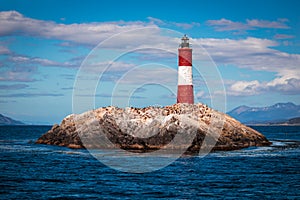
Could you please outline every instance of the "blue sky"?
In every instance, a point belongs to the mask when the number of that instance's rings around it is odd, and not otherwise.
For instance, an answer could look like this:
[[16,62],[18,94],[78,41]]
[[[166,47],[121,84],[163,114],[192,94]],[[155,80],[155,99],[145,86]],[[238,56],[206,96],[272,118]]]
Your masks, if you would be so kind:
[[191,1],[87,1],[65,1],[61,0],[27,1],[1,0],[0,5],[0,113],[32,124],[46,124],[59,123],[67,114],[97,107],[110,105],[143,107],[150,105],[166,105],[175,103],[177,59],[176,54],[181,34],[186,34],[191,38],[195,66],[199,63],[199,71],[194,70],[194,83],[196,102],[203,102],[222,111],[228,111],[240,105],[257,106],[266,106],[281,102],[292,102],[300,105],[300,28],[299,1]]

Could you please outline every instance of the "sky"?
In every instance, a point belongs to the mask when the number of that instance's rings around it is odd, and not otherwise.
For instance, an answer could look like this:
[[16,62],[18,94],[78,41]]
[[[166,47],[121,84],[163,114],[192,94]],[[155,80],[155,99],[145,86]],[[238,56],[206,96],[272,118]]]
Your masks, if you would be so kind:
[[195,101],[204,103],[220,111],[225,112],[241,105],[262,107],[272,105],[279,102],[291,102],[300,105],[300,17],[299,12],[300,2],[296,0],[249,1],[225,0],[146,1],[130,0],[126,1],[32,0],[24,1],[0,0],[0,113],[30,124],[48,124],[59,123],[67,115],[109,105],[124,107],[129,106],[144,107],[152,105],[163,106],[176,103],[177,73],[177,49],[183,34],[188,34],[193,50],[193,78]]

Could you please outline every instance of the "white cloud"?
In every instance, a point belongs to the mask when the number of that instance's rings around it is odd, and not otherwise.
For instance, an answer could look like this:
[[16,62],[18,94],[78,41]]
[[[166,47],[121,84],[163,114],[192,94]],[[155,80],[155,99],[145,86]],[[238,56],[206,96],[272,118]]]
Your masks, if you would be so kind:
[[16,53],[10,52],[4,60],[4,63],[2,67],[1,65],[0,72],[0,81],[22,82],[32,82],[37,81],[36,78],[32,78],[37,74],[38,74],[38,66],[57,67],[66,67],[68,68],[77,67],[79,63],[59,62],[43,58],[36,57],[32,57],[21,55],[17,55]]
[[[123,32],[123,34],[116,39],[119,39],[108,44],[110,48],[127,48],[126,45],[131,44],[136,46],[155,43],[163,42],[165,37],[157,37],[160,29],[157,25],[171,25],[187,29],[201,25],[196,22],[186,23],[170,22],[150,17],[148,18],[150,22],[135,21],[129,22],[122,21],[106,22],[98,22],[75,24],[77,23],[69,24],[58,23],[51,21],[39,20],[26,17],[16,11],[5,11],[0,13],[0,36],[18,35],[35,36],[62,40],[89,45],[95,45],[116,34]],[[135,34],[125,34],[126,31],[134,30],[136,29],[145,29],[141,32],[136,31]]]
[[4,55],[9,54],[11,53],[9,49],[8,48],[4,46],[0,46],[0,55]]
[[293,35],[281,34],[277,34],[273,37],[276,39],[290,39],[296,37]]
[[206,23],[211,26],[212,26],[218,31],[226,31],[239,30],[239,31],[243,30],[247,30],[251,29],[248,25],[240,22],[236,22],[223,18],[219,20],[208,20]]
[[271,48],[280,45],[276,42],[271,40],[248,37],[249,38],[237,40],[229,39],[212,39],[208,38],[202,39],[196,39],[195,42],[200,43],[208,52],[211,56],[214,61],[218,64],[231,64],[241,68],[246,68],[259,71],[263,71],[276,72],[280,75],[284,75],[292,72],[299,71],[298,69],[300,65],[300,54],[290,54],[273,49]]
[[209,38],[201,39],[195,39],[195,42],[202,44],[206,49],[214,61],[218,64],[230,64],[240,68],[244,68],[263,72],[273,72],[277,75],[272,81],[260,82],[253,77],[254,80],[248,81],[233,81],[229,83],[227,81],[227,94],[234,96],[247,96],[259,94],[266,92],[277,92],[283,94],[300,94],[299,84],[300,80],[300,73],[299,69],[300,63],[300,54],[290,54],[276,50],[271,48],[280,45],[277,42],[266,39],[253,38],[249,37],[249,38],[237,40],[227,39],[213,39]]
[[168,68],[154,66],[153,68],[143,67],[139,67],[125,73],[119,81],[124,84],[140,84],[147,83],[160,84],[164,85],[164,84],[176,86],[177,82],[177,70]]
[[[134,29],[150,27],[155,27],[155,25],[138,21],[134,22],[126,22],[122,21],[114,22],[101,23],[95,22],[96,23],[67,24],[57,23],[52,21],[38,20],[26,17],[16,11],[7,11],[3,12],[0,12],[0,36],[5,36],[14,34],[16,35],[20,35],[39,36],[49,38],[53,38],[62,40],[66,40],[82,44],[95,45],[112,35],[122,32]],[[141,35],[145,41],[148,35]]]
[[159,25],[170,26],[174,26],[185,29],[190,29],[194,27],[199,27],[200,25],[200,23],[196,22],[186,23],[182,23],[170,21],[162,20],[157,18],[151,17],[146,18],[151,22],[149,23],[155,24],[161,26]]
[[[137,84],[148,83],[167,84],[176,85],[177,81],[177,70],[170,68],[166,66],[158,65],[154,63],[145,65],[137,65],[132,63],[128,63],[121,61],[117,61],[113,62],[103,62],[95,63],[91,65],[84,65],[82,69],[83,75],[86,73],[90,78],[92,73],[98,79],[101,74],[102,76],[102,81],[116,82],[118,81],[123,84]],[[84,76],[80,77],[81,78],[86,78]]]
[[107,73],[123,73],[129,70],[135,66],[135,64],[133,63],[128,63],[120,61],[102,61],[104,62],[99,62],[88,64],[84,64],[83,63],[81,71],[91,73],[95,73],[99,74],[104,72]]
[[166,23],[166,22],[160,19],[152,17],[148,17],[147,19],[153,24],[161,25],[165,25]]
[[248,81],[237,81],[229,85],[228,85],[226,93],[231,96],[251,96],[261,94],[268,92],[275,92],[288,95],[299,95],[300,93],[300,78],[296,76],[292,77],[285,76],[281,76],[274,79],[268,82],[259,82],[258,80]]
[[175,23],[171,23],[178,27],[185,29],[190,29],[194,27],[199,27],[200,25],[201,24],[196,22],[186,23],[179,23],[173,22]]
[[203,91],[198,91],[195,96],[197,98],[204,98],[205,92]]
[[281,77],[275,78],[275,79],[267,83],[266,86],[270,91],[275,91],[283,93],[283,94],[298,95],[300,94],[300,77],[298,76],[283,76]]
[[208,20],[206,23],[211,26],[215,28],[216,31],[239,31],[252,30],[258,28],[263,28],[282,29],[286,29],[290,28],[286,23],[289,21],[286,19],[278,19],[277,21],[273,21],[254,19],[250,19],[252,20],[247,19],[246,22],[236,22],[223,18],[219,20]]
[[32,77],[37,71],[37,68],[32,66],[25,66],[27,67],[21,66],[16,66],[11,69],[2,69],[0,75],[0,81],[4,81],[21,82],[32,82],[37,80]]
[[277,21],[273,21],[263,20],[254,19],[252,20],[247,20],[247,25],[249,25],[251,27],[266,28],[283,29],[288,29],[289,27],[290,26],[286,25],[286,21],[287,22],[289,21],[286,19],[278,19]]
[[259,94],[261,92],[260,89],[261,86],[260,83],[256,80],[252,81],[238,81],[233,84],[229,87],[227,92],[229,95],[236,96],[246,96]]
[[20,64],[25,65],[23,64],[36,65],[48,66],[63,67],[73,67],[76,65],[67,62],[61,63],[63,62],[57,62],[52,60],[41,58],[35,57],[31,57],[18,55],[14,55],[9,57],[9,60],[14,62],[14,64]]

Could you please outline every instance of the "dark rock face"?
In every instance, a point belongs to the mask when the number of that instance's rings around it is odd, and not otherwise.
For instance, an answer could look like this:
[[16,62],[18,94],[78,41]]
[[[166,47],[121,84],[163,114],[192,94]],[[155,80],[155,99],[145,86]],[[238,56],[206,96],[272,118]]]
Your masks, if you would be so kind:
[[75,126],[69,126],[64,129],[60,126],[57,124],[55,124],[47,133],[43,135],[38,139],[36,143],[43,144],[56,145],[61,146],[65,146],[71,148],[84,148],[80,138],[78,134],[75,130]]
[[225,114],[214,110],[202,104],[176,104],[160,108],[156,107],[138,108],[130,108],[122,109],[114,107],[109,107],[101,108],[78,115],[72,115],[68,116],[62,121],[60,125],[55,125],[46,133],[37,140],[35,143],[64,146],[71,148],[121,148],[129,151],[146,152],[158,150],[162,148],[169,149],[185,149],[186,154],[193,154],[198,153],[200,149],[207,148],[214,150],[232,150],[244,148],[251,146],[267,146],[271,144],[262,134],[244,125]]

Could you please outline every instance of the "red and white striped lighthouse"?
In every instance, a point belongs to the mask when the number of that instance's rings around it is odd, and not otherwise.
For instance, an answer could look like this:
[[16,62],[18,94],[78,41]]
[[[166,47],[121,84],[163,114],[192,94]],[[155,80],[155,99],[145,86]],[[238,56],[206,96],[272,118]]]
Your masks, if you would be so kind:
[[177,103],[186,103],[193,104],[194,102],[193,84],[192,81],[192,49],[190,48],[189,39],[186,35],[184,35],[181,40],[180,48],[178,50],[178,84],[177,99]]

